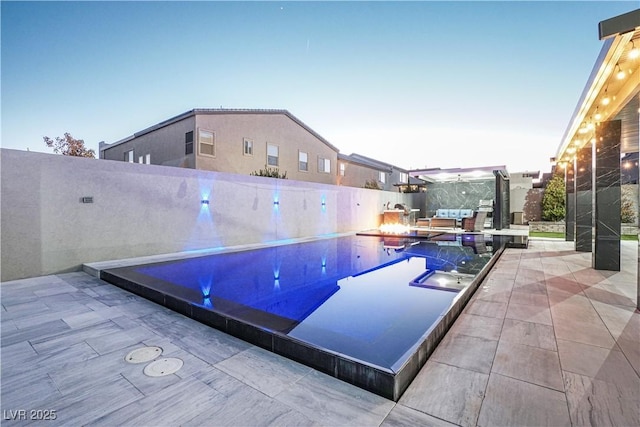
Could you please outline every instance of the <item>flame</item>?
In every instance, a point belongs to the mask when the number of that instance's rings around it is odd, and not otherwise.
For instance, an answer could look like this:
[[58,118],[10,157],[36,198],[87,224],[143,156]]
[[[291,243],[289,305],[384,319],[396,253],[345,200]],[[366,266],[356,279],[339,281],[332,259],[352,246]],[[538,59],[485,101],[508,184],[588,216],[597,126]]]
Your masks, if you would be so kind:
[[398,223],[390,223],[388,224],[383,224],[378,228],[382,233],[389,234],[409,234],[410,230],[410,226]]

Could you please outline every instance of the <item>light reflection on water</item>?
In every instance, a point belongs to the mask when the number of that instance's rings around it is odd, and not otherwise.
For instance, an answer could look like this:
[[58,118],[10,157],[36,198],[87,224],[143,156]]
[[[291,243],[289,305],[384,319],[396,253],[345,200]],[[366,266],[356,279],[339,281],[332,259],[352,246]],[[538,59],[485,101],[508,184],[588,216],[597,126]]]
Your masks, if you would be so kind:
[[444,242],[418,241],[408,239],[350,236],[338,238],[188,259],[137,268],[138,272],[175,285],[178,292],[196,291],[201,297],[193,303],[288,335],[322,348],[333,350],[384,367],[391,367],[438,319],[457,296],[456,292],[437,290],[411,285],[426,271],[477,273],[488,261],[486,245],[478,254],[478,246],[464,244],[458,237]]

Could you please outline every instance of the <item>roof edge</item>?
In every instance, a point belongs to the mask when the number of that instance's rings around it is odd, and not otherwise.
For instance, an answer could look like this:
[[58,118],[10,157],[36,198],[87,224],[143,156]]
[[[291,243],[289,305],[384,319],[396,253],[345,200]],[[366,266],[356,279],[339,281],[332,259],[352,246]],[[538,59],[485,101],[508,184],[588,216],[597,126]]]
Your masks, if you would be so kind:
[[116,146],[131,140],[188,118],[199,114],[204,115],[229,114],[278,114],[285,115],[297,124],[310,133],[334,151],[339,152],[339,149],[287,110],[283,109],[223,109],[195,108],[172,117],[135,133],[111,144],[105,144],[103,150],[109,149]]

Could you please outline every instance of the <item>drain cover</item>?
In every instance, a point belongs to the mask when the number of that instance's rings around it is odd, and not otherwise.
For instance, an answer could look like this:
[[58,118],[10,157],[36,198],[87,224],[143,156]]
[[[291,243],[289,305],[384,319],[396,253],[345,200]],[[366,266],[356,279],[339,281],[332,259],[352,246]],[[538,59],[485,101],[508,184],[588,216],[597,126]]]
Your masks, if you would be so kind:
[[183,365],[183,360],[176,358],[163,358],[152,362],[147,365],[144,369],[144,374],[151,377],[158,377],[172,374],[178,371]]
[[124,358],[127,362],[136,364],[139,363],[145,363],[150,361],[156,358],[162,354],[162,349],[159,347],[144,347],[132,351]]

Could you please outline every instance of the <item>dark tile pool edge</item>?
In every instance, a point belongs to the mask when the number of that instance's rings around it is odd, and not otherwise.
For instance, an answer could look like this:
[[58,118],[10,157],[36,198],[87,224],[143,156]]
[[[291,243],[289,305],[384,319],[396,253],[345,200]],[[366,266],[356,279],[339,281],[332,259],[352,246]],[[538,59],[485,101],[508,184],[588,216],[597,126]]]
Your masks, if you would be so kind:
[[412,348],[406,353],[412,352],[411,356],[404,362],[402,366],[396,369],[394,396],[397,396],[392,400],[397,401],[406,390],[444,337],[470,300],[473,295],[500,257],[509,244],[505,243],[498,246],[494,254],[474,279],[469,286],[460,292],[459,296],[440,318],[425,334],[422,341]]
[[438,345],[503,252],[506,245],[499,245],[495,253],[468,287],[461,291],[459,296],[434,325],[423,335],[423,339],[406,353],[411,353],[402,365],[394,369],[386,369],[348,358],[337,353],[315,347],[291,337],[250,324],[232,317],[211,311],[206,308],[117,275],[108,269],[100,271],[100,279],[161,305],[195,320],[257,346],[295,361],[381,396],[394,401],[398,401]]
[[395,397],[394,388],[396,374],[390,370],[347,358],[339,354],[315,347],[291,337],[267,330],[235,318],[217,313],[179,298],[147,287],[132,280],[123,278],[113,273],[109,270],[100,270],[100,279],[168,308],[183,315],[252,344],[295,361],[386,398],[397,401],[400,396]]

